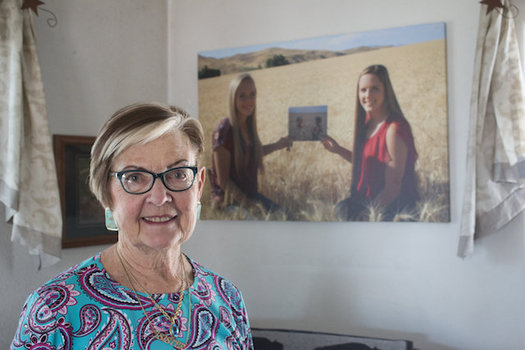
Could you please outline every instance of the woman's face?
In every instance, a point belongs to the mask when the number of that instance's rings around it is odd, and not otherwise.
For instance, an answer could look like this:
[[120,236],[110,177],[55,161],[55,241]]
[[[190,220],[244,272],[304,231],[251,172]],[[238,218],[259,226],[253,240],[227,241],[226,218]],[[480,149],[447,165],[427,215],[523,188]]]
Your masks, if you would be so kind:
[[240,118],[245,119],[253,114],[255,110],[256,104],[256,90],[254,82],[250,79],[244,79],[239,85],[236,92],[235,99],[235,104],[238,115]]
[[[126,193],[117,178],[113,176],[110,183],[110,191],[113,204],[113,214],[119,228],[119,241],[143,249],[161,249],[179,245],[191,237],[196,221],[197,208],[202,192],[205,174],[203,167],[198,172],[192,187],[182,192],[171,192],[163,184],[160,178],[157,178],[151,190],[143,194],[138,195]],[[151,142],[132,146],[124,151],[114,159],[112,171],[116,172],[131,169],[143,169],[158,173],[174,167],[183,166],[196,166],[196,151],[185,134],[178,130],[174,132],[166,134]]]
[[359,80],[358,88],[359,90],[359,100],[361,105],[366,112],[371,114],[378,113],[384,113],[385,111],[384,105],[385,95],[385,89],[384,85],[381,81],[376,75],[372,74],[364,74]]

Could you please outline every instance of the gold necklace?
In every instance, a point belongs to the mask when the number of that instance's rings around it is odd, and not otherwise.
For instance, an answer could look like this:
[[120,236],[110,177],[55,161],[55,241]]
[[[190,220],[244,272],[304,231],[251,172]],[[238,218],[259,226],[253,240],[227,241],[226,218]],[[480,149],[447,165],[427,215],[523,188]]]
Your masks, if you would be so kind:
[[[154,337],[159,340],[177,349],[184,349],[188,342],[190,330],[191,304],[191,295],[188,289],[188,308],[189,312],[187,332],[185,342],[182,342],[177,339],[174,334],[175,332],[174,327],[176,321],[182,313],[181,307],[184,299],[184,291],[186,287],[183,263],[181,254],[179,258],[182,269],[182,276],[181,288],[179,292],[180,299],[178,303],[173,317],[170,317],[166,312],[145,289],[145,288],[141,286],[148,298],[152,301],[155,306],[170,323],[169,335],[162,334],[157,331],[137,294],[136,289],[131,279],[132,278],[140,285],[137,279],[128,271],[117,248],[116,251],[117,255],[137,300],[138,301],[143,313],[146,317]],[[180,325],[182,328],[182,321]]]

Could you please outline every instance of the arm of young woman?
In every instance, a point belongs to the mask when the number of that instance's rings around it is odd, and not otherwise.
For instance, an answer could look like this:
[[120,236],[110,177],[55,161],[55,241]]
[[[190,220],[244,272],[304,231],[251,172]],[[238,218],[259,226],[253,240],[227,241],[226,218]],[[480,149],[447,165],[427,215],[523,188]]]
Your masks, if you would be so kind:
[[394,124],[389,126],[386,135],[386,143],[388,152],[390,156],[390,160],[386,163],[385,176],[385,185],[383,191],[375,198],[379,206],[386,206],[396,199],[400,195],[402,182],[405,170],[406,160],[407,162],[408,149],[403,139],[398,133],[396,129],[398,126]]
[[339,145],[332,137],[328,136],[322,141],[322,143],[325,148],[326,149],[331,152],[339,155],[343,158],[349,162],[352,162],[352,151],[349,150]]
[[248,204],[251,202],[244,193],[231,179],[229,175],[230,171],[231,161],[231,153],[225,147],[221,146],[213,150],[213,155],[214,163],[216,167],[217,175],[217,185],[221,187],[225,193],[225,197],[230,198],[239,203]]
[[276,142],[262,146],[262,150],[263,156],[265,156],[275,151],[285,148],[289,151],[292,146],[293,142],[290,138],[291,137],[287,136],[281,138]]

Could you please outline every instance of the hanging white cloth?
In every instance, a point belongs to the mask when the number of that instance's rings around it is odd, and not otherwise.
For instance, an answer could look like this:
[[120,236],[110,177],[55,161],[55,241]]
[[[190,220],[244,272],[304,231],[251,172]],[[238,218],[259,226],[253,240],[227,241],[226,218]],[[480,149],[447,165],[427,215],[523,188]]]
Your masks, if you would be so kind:
[[[517,38],[513,18],[503,11],[493,10],[487,15],[487,5],[481,6],[470,108],[470,118],[467,157],[467,175],[458,249],[458,256],[465,257],[471,254],[474,248],[474,235],[484,233],[493,233],[509,222],[525,208],[525,113],[522,71]],[[510,10],[509,0],[504,0],[504,6]]]
[[0,159],[0,201],[4,204],[6,211],[6,220],[12,224],[11,239],[27,246],[31,254],[40,256],[42,266],[51,265],[60,259],[62,223],[58,186],[47,117],[45,98],[36,49],[32,18],[28,10],[21,11],[22,2],[18,0],[1,0],[0,5],[0,144],[3,155]]

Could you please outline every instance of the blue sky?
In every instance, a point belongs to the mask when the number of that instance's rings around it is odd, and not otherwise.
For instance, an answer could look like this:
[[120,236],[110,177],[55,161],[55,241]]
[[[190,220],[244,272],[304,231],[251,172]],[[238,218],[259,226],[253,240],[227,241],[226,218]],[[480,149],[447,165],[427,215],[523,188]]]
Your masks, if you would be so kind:
[[352,33],[321,37],[256,45],[198,52],[200,56],[219,58],[229,57],[241,53],[246,53],[258,51],[266,48],[275,47],[291,49],[316,50],[326,50],[339,51],[361,46],[399,46],[440,39],[445,39],[445,23],[432,23],[379,30]]
[[326,114],[327,112],[327,106],[325,105],[320,105],[318,106],[307,106],[289,107],[289,113],[315,113]]

